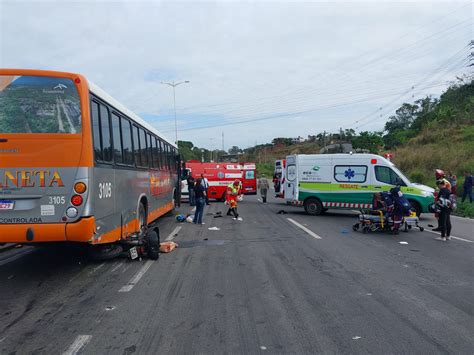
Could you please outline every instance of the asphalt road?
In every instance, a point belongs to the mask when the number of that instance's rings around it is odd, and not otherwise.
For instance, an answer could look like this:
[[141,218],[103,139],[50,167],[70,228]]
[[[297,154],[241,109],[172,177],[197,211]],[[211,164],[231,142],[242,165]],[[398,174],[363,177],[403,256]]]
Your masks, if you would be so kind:
[[[225,210],[222,203],[212,203],[205,211],[205,226],[176,222],[172,216],[160,220],[161,239],[174,238],[181,246],[170,254],[163,254],[158,261],[117,259],[105,262],[94,262],[87,259],[80,248],[55,248],[21,247],[0,252],[0,354],[131,354],[198,353],[202,354],[243,353],[337,353],[412,354],[443,353],[472,354],[474,350],[474,237],[472,221],[453,219],[455,239],[448,242],[434,241],[434,233],[413,231],[395,236],[384,234],[364,234],[350,230],[357,217],[351,212],[328,213],[318,217],[306,216],[301,208],[287,206],[272,198],[268,204],[261,204],[255,196],[248,196],[238,207],[244,221],[234,221],[231,217],[216,218],[206,214]],[[434,223],[425,217],[422,224]],[[276,214],[283,209],[287,214]]]

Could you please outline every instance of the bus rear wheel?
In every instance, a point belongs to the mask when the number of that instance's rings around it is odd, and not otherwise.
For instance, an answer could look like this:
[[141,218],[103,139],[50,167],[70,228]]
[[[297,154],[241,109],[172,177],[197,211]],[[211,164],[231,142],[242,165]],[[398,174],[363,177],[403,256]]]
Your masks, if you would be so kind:
[[312,215],[319,215],[323,212],[323,208],[322,204],[320,200],[316,198],[308,198],[304,203],[304,208],[307,214]]

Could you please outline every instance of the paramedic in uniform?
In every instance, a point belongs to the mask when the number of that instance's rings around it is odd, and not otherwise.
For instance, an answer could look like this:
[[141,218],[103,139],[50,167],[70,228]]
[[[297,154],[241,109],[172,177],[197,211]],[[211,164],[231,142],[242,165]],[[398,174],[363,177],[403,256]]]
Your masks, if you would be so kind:
[[233,183],[228,185],[226,193],[226,204],[228,204],[229,208],[227,215],[229,216],[233,214],[234,215],[234,219],[238,219],[239,216],[237,212],[237,204],[238,196],[240,195],[241,191],[241,185],[239,180],[235,180]]

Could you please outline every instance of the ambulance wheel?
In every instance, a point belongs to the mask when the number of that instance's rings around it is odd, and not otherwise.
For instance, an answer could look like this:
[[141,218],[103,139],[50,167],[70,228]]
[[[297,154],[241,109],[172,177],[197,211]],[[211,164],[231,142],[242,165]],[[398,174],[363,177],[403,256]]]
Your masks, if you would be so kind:
[[316,198],[308,198],[304,203],[304,208],[307,214],[312,215],[319,215],[323,212],[323,208],[322,204],[320,200]]
[[409,200],[410,203],[412,207],[412,211],[414,211],[415,212],[417,217],[419,217],[420,216],[422,211],[421,212],[421,207],[419,203],[413,200]]
[[156,229],[152,229],[154,230],[149,231],[146,238],[147,246],[147,253],[149,258],[153,260],[157,260],[159,257],[159,250],[160,246],[159,235]]

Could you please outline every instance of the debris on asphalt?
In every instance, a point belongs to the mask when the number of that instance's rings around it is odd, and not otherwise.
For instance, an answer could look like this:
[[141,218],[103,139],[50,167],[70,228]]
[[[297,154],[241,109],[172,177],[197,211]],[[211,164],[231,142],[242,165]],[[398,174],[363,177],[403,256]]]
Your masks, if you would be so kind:
[[409,243],[405,241],[401,241],[398,243],[406,245]]
[[185,222],[187,217],[184,215],[180,214],[179,213],[176,217],[177,222]]
[[341,234],[347,234],[350,232],[346,229],[342,229],[341,232]]
[[160,243],[160,252],[164,253],[168,253],[172,251],[179,246],[176,242],[170,241],[166,242],[164,242]]
[[280,210],[276,213],[279,214],[286,214],[288,213],[284,210]]
[[357,340],[362,338],[359,336],[355,336],[351,338],[354,340]]
[[237,220],[239,221],[243,221],[243,218],[242,217],[238,217]]
[[216,227],[209,227],[208,230],[210,230],[217,231],[221,229],[217,227]]

